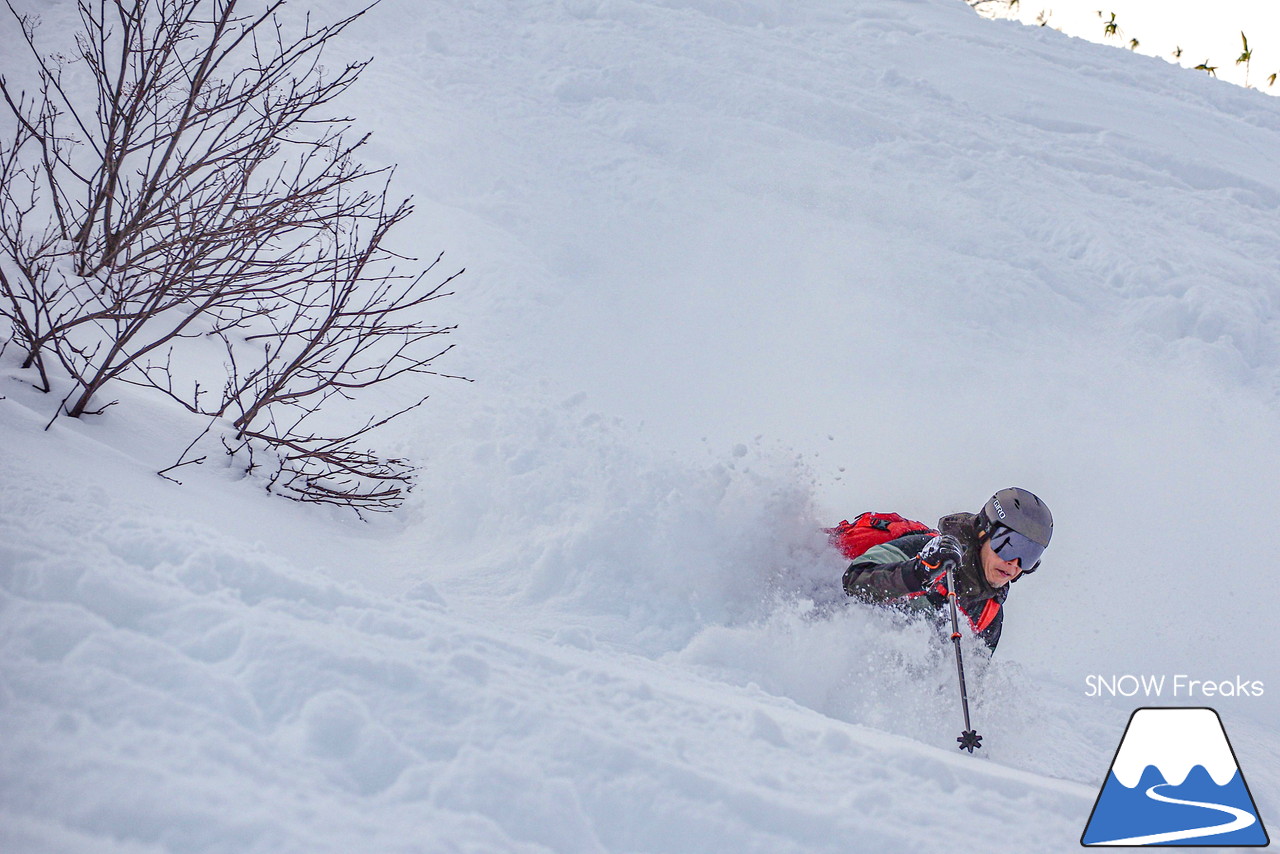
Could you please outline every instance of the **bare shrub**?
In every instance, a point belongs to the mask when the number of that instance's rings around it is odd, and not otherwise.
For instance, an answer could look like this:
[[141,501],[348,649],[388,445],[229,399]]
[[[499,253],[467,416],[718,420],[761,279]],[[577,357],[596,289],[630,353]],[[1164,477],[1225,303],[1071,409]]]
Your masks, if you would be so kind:
[[[71,418],[102,411],[102,390],[117,380],[158,388],[190,410],[220,420],[228,450],[257,466],[254,448],[267,450],[276,463],[271,485],[292,496],[379,511],[398,504],[409,484],[408,465],[358,448],[365,434],[421,402],[419,396],[397,411],[367,419],[353,430],[330,435],[316,415],[325,403],[409,374],[434,373],[428,366],[445,350],[428,340],[452,329],[426,323],[427,304],[443,296],[452,275],[432,285],[427,281],[440,259],[415,275],[396,272],[400,258],[384,246],[389,231],[412,212],[408,201],[391,201],[388,169],[369,169],[356,158],[367,137],[349,138],[350,120],[323,111],[356,81],[367,62],[349,63],[330,73],[320,63],[325,46],[371,7],[328,26],[298,21],[295,31],[278,15],[282,2],[250,3],[239,0],[80,0],[75,51],[65,56],[38,47],[35,21],[13,9],[34,61],[35,92],[17,91],[0,77],[0,92],[16,125],[0,144],[0,314],[47,392],[53,367],[72,380],[62,411]],[[194,339],[215,339],[225,347],[226,378],[215,391],[183,373],[183,349]]]

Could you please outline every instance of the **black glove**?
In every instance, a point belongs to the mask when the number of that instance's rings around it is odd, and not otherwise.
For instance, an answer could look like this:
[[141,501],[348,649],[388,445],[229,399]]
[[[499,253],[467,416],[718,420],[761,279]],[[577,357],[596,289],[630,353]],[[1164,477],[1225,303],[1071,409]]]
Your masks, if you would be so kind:
[[951,562],[958,568],[963,558],[963,549],[960,543],[954,536],[945,534],[934,537],[926,544],[919,555],[920,571],[919,577],[922,589],[928,590],[932,581],[944,574],[946,562]]
[[963,554],[961,545],[955,537],[950,535],[939,535],[930,540],[924,547],[916,559],[917,567],[917,580],[921,590],[933,606],[940,607],[945,603],[945,568],[948,561],[953,562],[955,567],[959,566]]

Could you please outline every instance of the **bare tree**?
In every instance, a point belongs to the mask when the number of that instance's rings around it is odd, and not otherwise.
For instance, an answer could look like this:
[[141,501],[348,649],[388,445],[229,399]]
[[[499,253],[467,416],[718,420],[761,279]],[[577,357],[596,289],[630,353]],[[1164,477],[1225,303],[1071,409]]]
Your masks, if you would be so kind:
[[[231,452],[248,451],[251,439],[271,449],[280,465],[272,482],[297,497],[382,509],[397,504],[409,482],[405,466],[353,448],[362,435],[400,413],[368,419],[361,428],[334,436],[310,431],[322,403],[411,373],[431,373],[428,365],[444,351],[426,340],[452,329],[424,322],[426,304],[447,294],[425,280],[437,264],[416,275],[396,272],[397,256],[383,246],[389,230],[411,213],[410,203],[389,201],[388,170],[367,168],[355,156],[368,137],[348,139],[349,120],[321,112],[354,83],[367,63],[350,63],[331,73],[319,63],[325,46],[371,6],[327,26],[301,20],[293,30],[278,14],[284,0],[80,0],[75,52],[65,56],[38,47],[35,22],[6,1],[29,46],[39,88],[31,95],[0,77],[0,94],[16,122],[12,136],[0,142],[0,313],[47,392],[53,363],[73,382],[62,409],[72,418],[94,412],[103,388],[118,380],[157,387],[193,411],[229,420]],[[215,396],[181,371],[183,342],[211,336],[226,347],[227,381]]]
[[[389,381],[406,374],[436,373],[428,366],[445,351],[424,345],[427,339],[451,330],[424,323],[422,307],[450,293],[444,290],[458,274],[430,286],[426,279],[441,259],[413,278],[382,277],[371,287],[357,287],[360,269],[372,259],[359,257],[351,259],[355,267],[322,287],[297,294],[305,299],[267,317],[270,330],[248,336],[239,344],[222,334],[232,368],[223,396],[222,411],[234,412],[235,450],[252,452],[254,439],[278,451],[279,464],[272,482],[305,501],[342,504],[361,509],[388,509],[398,503],[411,468],[403,460],[383,460],[358,447],[362,435],[426,401],[425,396],[390,414],[366,420],[347,434],[318,436],[304,427],[321,405],[334,398],[348,399],[360,390]],[[374,224],[384,231],[409,212],[404,205]],[[247,349],[248,359],[236,355],[258,341],[262,349]]]

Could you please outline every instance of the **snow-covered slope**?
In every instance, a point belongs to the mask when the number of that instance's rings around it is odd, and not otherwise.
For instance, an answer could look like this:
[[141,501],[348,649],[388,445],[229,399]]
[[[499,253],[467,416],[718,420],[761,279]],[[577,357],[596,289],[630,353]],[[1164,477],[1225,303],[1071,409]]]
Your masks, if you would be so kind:
[[[27,464],[4,463],[4,644],[3,837],[6,851],[693,851],[844,851],[857,838],[884,850],[930,850],[942,829],[930,801],[989,813],[1025,851],[1044,830],[1023,820],[1031,809],[1059,835],[1070,836],[1091,802],[1089,787],[964,756],[877,728],[842,721],[763,688],[726,683],[714,669],[644,656],[597,640],[590,628],[568,622],[554,633],[526,623],[523,613],[456,601],[424,579],[392,597],[300,567],[280,553],[227,535],[228,513],[215,526],[156,510],[160,495],[139,485],[134,465],[64,434],[65,469],[32,481]],[[256,496],[244,502],[289,526],[297,517]],[[354,560],[353,534],[328,538]],[[914,679],[917,695],[936,689],[932,673]],[[846,619],[844,637],[858,637],[859,628]],[[693,649],[690,660],[708,662],[706,650]]]
[[[1147,59],[976,16],[958,1],[574,0],[522,3],[387,0],[352,30],[343,50],[376,60],[349,105],[419,207],[408,249],[468,267],[459,295],[436,306],[464,326],[449,368],[478,382],[436,384],[433,401],[388,432],[388,445],[425,463],[423,485],[401,515],[367,524],[267,497],[217,464],[182,471],[183,487],[158,479],[194,426],[132,392],[103,418],[43,428],[57,401],[33,393],[7,360],[0,418],[0,841],[5,851],[971,851],[965,827],[994,852],[1073,850],[1132,708],[1145,702],[1218,707],[1265,822],[1280,804],[1280,745],[1272,612],[1280,359],[1275,296],[1280,268],[1280,105]],[[977,505],[1014,482],[1044,496],[1059,523],[1044,569],[1014,588],[998,656],[966,659],[982,755],[959,754],[954,662],[927,629],[839,600],[840,559],[824,547],[819,527],[872,507],[928,518]],[[1085,675],[1155,673],[1263,681],[1273,691],[1253,698],[1088,698]]]

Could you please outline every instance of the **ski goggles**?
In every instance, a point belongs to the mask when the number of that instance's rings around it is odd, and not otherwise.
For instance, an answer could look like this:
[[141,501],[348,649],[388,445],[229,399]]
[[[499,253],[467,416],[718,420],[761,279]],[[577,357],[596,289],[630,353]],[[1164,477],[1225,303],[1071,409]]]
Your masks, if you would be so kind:
[[1045,548],[1045,546],[1010,528],[998,526],[993,529],[990,540],[993,551],[1003,560],[1009,562],[1018,561],[1022,569],[1022,574],[1029,574],[1037,568]]

